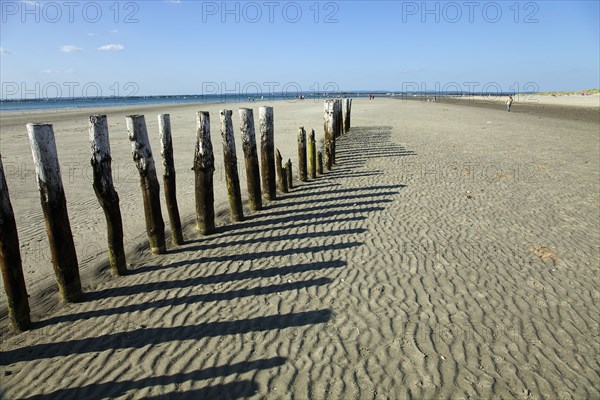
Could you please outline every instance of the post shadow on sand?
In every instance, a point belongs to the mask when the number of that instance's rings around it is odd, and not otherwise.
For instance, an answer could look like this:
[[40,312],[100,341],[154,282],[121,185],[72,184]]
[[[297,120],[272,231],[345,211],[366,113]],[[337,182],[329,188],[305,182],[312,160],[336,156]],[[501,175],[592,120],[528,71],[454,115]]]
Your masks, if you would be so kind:
[[[282,202],[266,206],[263,211],[242,222],[222,226],[217,229],[217,235],[212,237],[213,240],[222,239],[224,233],[237,231],[246,227],[271,226],[281,228],[281,224],[292,223],[307,217],[307,213],[313,211],[323,211],[329,215],[335,216],[347,214],[348,210],[368,204],[366,202],[357,202],[342,204],[329,204],[334,201],[360,199],[354,192],[358,190],[365,191],[363,197],[391,196],[398,192],[376,193],[382,186],[360,189],[334,189],[319,191],[319,189],[331,188],[340,184],[331,180],[341,177],[350,178],[380,176],[384,171],[364,171],[355,169],[363,166],[368,158],[377,157],[402,157],[416,154],[392,142],[391,137],[391,126],[377,126],[375,127],[356,127],[352,129],[352,135],[342,136],[337,154],[338,163],[335,169],[293,191],[301,193],[287,194],[281,198]],[[187,251],[214,248],[217,244],[192,247],[184,247],[172,250],[172,252],[183,252]],[[188,241],[185,244],[196,243],[205,243],[212,238],[202,238]],[[376,200],[369,203],[377,206],[392,201],[389,199]],[[300,198],[319,195],[321,199],[307,200],[301,201]],[[309,218],[315,218],[315,225],[324,215],[308,215]],[[400,189],[406,185],[389,185],[389,189]],[[298,197],[299,201],[289,203],[285,200]],[[342,193],[348,193],[348,195],[335,197],[328,195],[333,194],[338,195]],[[335,214],[330,213],[334,207],[341,210]],[[285,216],[280,219],[263,220],[277,216]],[[304,207],[308,204],[317,204],[312,207]]]
[[205,322],[194,325],[153,328],[142,328],[126,332],[113,333],[89,338],[38,344],[22,348],[0,352],[0,365],[8,365],[19,362],[79,354],[83,354],[129,348],[137,348],[175,341],[198,340],[205,338],[281,329],[326,323],[332,318],[332,312],[328,309],[322,309],[311,311],[273,315],[230,321]]
[[[261,217],[268,218],[280,216],[297,216],[301,217],[308,214],[311,218],[316,218],[319,216],[311,213],[312,212],[324,212],[339,209],[341,215],[345,215],[351,212],[363,212],[361,207],[364,206],[367,208],[371,206],[376,206],[385,203],[389,203],[393,201],[389,199],[379,199],[375,200],[368,200],[337,204],[330,205],[326,204],[321,204],[314,206],[299,208],[297,207],[293,210],[275,210],[266,212],[261,215]],[[356,210],[352,209],[356,207]]]
[[[286,199],[300,199],[310,197],[325,197],[321,199],[326,201],[330,198],[333,199],[344,198],[342,197],[336,197],[333,195],[346,195],[367,192],[361,195],[356,195],[362,198],[375,194],[376,196],[381,190],[391,192],[389,193],[395,194],[400,193],[394,190],[397,189],[402,189],[407,185],[400,184],[395,185],[381,185],[369,186],[358,188],[354,188],[332,189],[324,192],[316,191],[313,193],[292,193],[286,196]],[[310,188],[310,185],[301,187],[304,189]],[[275,203],[277,207],[285,206],[285,204],[282,205]]]
[[328,269],[345,267],[347,262],[340,260],[327,261],[283,266],[224,273],[186,279],[163,281],[139,284],[128,286],[118,286],[89,293],[89,300],[95,300],[118,296],[127,296],[149,292],[157,290],[166,290],[180,288],[184,288],[221,283],[226,283],[250,279],[269,278],[314,271],[320,271]]
[[336,163],[352,169],[364,166],[364,163],[370,158],[393,157],[402,157],[416,155],[416,153],[407,149],[391,140],[391,126],[377,126],[373,127],[353,127],[351,140],[343,140],[347,137],[342,136],[342,145],[336,153]]
[[[239,254],[235,256],[235,261],[252,261],[260,258],[283,257],[298,254],[304,254],[317,253],[327,251],[344,250],[359,246],[363,244],[362,242],[351,241],[346,243],[340,243],[325,245],[320,245],[297,248],[287,248],[281,250]],[[219,255],[215,256],[201,257],[197,259],[180,261],[164,265],[151,265],[145,266],[135,269],[135,273],[145,273],[153,271],[157,271],[189,265],[213,262],[225,262],[233,260],[231,255]],[[378,209],[383,211],[383,208]]]
[[[228,301],[240,298],[265,295],[282,292],[302,289],[314,286],[325,286],[333,281],[329,278],[318,278],[310,280],[256,287],[247,289],[240,289],[219,293],[210,293],[184,296],[145,302],[130,304],[123,306],[82,312],[53,317],[38,323],[35,327],[41,327],[61,322],[71,322],[86,319],[145,311],[153,309],[168,307],[174,307],[182,305],[191,305],[202,302]],[[146,286],[142,284],[139,288]]]
[[[326,208],[326,211],[322,211],[315,213],[302,213],[300,216],[292,213],[282,213],[283,217],[260,220],[257,218],[256,220],[243,222],[233,227],[226,226],[218,233],[214,237],[215,240],[229,235],[234,236],[242,232],[241,229],[249,229],[261,227],[276,227],[280,230],[295,226],[299,222],[309,223],[313,226],[327,223],[326,218],[335,218],[335,221],[343,221],[344,218],[360,218],[364,219],[364,216],[358,216],[346,217],[347,213],[347,209],[337,208]],[[383,207],[365,207],[360,210],[360,213],[366,213],[380,211],[384,209]],[[203,238],[196,240],[191,240],[187,243],[199,243],[214,239],[211,237],[209,238]],[[236,231],[235,235],[231,233]]]
[[[360,188],[332,189],[327,191],[310,193],[311,192],[296,193],[286,194],[285,202],[278,202],[270,204],[250,219],[237,223],[225,225],[218,227],[215,235],[190,240],[186,243],[192,243],[204,241],[211,238],[215,238],[222,234],[260,225],[267,225],[277,227],[286,222],[291,222],[295,220],[295,216],[299,216],[296,220],[306,219],[307,211],[315,211],[324,210],[330,215],[329,211],[339,208],[344,208],[339,214],[347,214],[348,209],[355,206],[355,202],[338,204],[329,204],[341,200],[356,200],[368,197],[391,196],[400,192],[390,190],[392,189],[403,189],[405,185],[400,184],[398,185],[376,186]],[[307,216],[318,220],[313,223],[323,223],[319,220],[326,215],[320,214],[310,214]],[[284,215],[289,216],[281,220],[277,219],[265,220],[264,218],[275,216],[273,215]],[[299,207],[308,204],[316,204],[319,206],[305,207]],[[318,199],[300,200],[319,196]],[[293,202],[288,202],[287,199],[299,199]],[[378,191],[389,189],[385,194]],[[377,201],[373,201],[368,204],[375,204],[380,203]],[[293,208],[286,211],[279,211],[286,208]],[[300,188],[305,190],[310,184]],[[367,204],[363,202],[362,205]]]
[[[35,395],[26,398],[25,400],[83,399],[92,400],[125,396],[129,391],[134,390],[138,391],[144,388],[156,386],[179,385],[191,381],[200,381],[241,374],[253,371],[270,369],[282,366],[288,360],[284,357],[274,357],[269,358],[211,367],[196,371],[163,376],[149,377],[136,380],[125,380],[114,382],[95,383],[79,387],[60,389],[50,393]],[[155,398],[200,399],[217,398],[237,398],[253,396],[258,390],[258,386],[254,381],[244,380],[236,380],[236,382],[209,386],[204,388],[187,392],[169,393]]]
[[280,234],[269,236],[227,241],[227,237],[221,237],[220,240],[203,241],[199,244],[178,249],[174,249],[172,253],[183,252],[196,252],[217,249],[223,249],[229,247],[241,246],[250,244],[271,243],[282,241],[290,241],[300,239],[323,238],[357,234],[366,232],[366,229],[362,228],[352,229],[334,230],[319,232],[308,232]]
[[[344,200],[363,200],[366,196],[371,197],[390,197],[400,193],[397,191],[386,191],[384,192],[374,192],[363,194],[358,194],[335,196],[328,196],[329,193],[325,192],[320,198],[309,199],[287,202],[284,204],[275,204],[274,208],[291,207],[299,207],[312,204],[328,204],[333,203],[330,207],[343,207],[347,204],[337,205],[336,202]],[[350,190],[346,192],[353,193]]]
[[[303,219],[301,220],[296,219],[292,220],[284,218],[279,219],[283,221],[275,226],[265,223],[257,223],[255,228],[247,229],[235,229],[222,234],[223,237],[227,237],[244,236],[250,233],[254,234],[263,233],[273,233],[290,229],[296,229],[306,227],[315,227],[315,221]],[[340,217],[320,220],[318,225],[326,225],[338,223],[363,221],[367,218],[364,216],[351,216],[349,217]],[[199,240],[192,240],[187,243],[193,244],[202,242]],[[262,225],[263,226],[267,225],[267,228],[257,228]],[[215,239],[221,237],[215,234]],[[266,221],[259,221],[262,222],[268,222]]]
[[326,174],[323,179],[328,180],[336,179],[341,178],[350,178],[367,177],[371,177],[380,176],[384,175],[384,172],[380,170],[366,171],[353,171],[350,169],[347,171],[342,171],[334,169]]

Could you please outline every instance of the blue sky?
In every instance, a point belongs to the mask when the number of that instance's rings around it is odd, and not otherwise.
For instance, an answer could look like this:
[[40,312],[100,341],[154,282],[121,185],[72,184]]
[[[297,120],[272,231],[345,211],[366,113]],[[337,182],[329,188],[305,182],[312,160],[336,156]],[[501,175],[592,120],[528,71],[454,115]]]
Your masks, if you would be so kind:
[[497,88],[503,91],[534,90],[579,90],[600,86],[599,1],[535,1],[531,2],[489,1],[424,2],[420,1],[261,1],[251,2],[190,1],[9,1],[1,0],[0,71],[3,98],[18,98],[96,95],[140,95],[256,92],[291,88],[305,90],[400,90],[404,89],[441,90],[457,87],[465,91]]

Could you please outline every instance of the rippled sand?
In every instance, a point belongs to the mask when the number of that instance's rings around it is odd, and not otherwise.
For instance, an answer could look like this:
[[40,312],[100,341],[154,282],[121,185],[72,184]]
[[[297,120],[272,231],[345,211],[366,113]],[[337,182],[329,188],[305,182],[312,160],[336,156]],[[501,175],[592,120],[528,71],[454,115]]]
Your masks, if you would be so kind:
[[[229,224],[223,200],[224,182],[217,179],[220,230],[216,235],[201,238],[193,230],[193,188],[191,178],[195,107],[182,107],[172,112],[181,210],[187,223],[185,244],[162,256],[152,256],[143,248],[133,249],[128,258],[133,274],[112,280],[106,271],[84,261],[87,301],[66,306],[53,304],[54,294],[35,295],[37,322],[32,331],[16,335],[5,332],[0,351],[0,382],[6,398],[50,399],[153,398],[435,399],[440,398],[595,398],[600,397],[598,355],[600,344],[597,276],[600,236],[599,123],[453,104],[378,99],[353,101],[353,129],[340,139],[335,171],[304,184],[241,223]],[[37,195],[31,176],[19,181],[13,174],[7,177],[24,253],[36,240],[45,245]],[[276,144],[294,163],[296,126],[315,127],[321,137],[322,103],[305,102],[300,104],[275,103]],[[89,182],[76,181],[65,186],[74,233],[103,244],[103,219]],[[143,243],[139,191],[134,173],[117,183],[130,244]],[[58,155],[85,159],[87,132],[86,117],[65,117]],[[11,156],[28,158],[25,133],[6,126],[3,118],[2,149],[5,167]],[[111,131],[116,163],[130,162],[122,115],[116,113]],[[214,150],[221,151],[216,114],[212,113]],[[47,281],[49,262],[25,263],[26,269],[45,268]],[[5,141],[7,128],[16,141]]]

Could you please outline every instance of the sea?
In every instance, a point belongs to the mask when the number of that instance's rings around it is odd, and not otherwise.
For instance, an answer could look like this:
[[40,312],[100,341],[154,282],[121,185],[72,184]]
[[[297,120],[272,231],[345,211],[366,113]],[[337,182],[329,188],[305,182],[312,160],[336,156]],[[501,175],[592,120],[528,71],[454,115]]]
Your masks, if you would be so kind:
[[276,93],[269,95],[241,95],[235,94],[181,95],[143,96],[121,97],[83,97],[63,98],[11,99],[0,100],[0,112],[40,110],[75,109],[98,107],[141,106],[147,105],[176,104],[213,103],[265,102],[283,100],[293,102],[310,99],[345,98],[361,97],[369,96],[369,93],[338,93],[334,94],[309,92],[292,96],[282,93]]

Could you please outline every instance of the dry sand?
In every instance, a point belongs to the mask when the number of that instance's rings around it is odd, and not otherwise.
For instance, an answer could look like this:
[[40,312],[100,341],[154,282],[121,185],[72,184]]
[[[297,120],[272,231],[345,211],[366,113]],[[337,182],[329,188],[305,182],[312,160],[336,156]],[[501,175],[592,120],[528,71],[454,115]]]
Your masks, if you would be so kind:
[[[88,294],[81,304],[57,305],[52,291],[34,295],[35,329],[21,334],[4,333],[0,351],[0,382],[6,398],[48,399],[145,398],[287,398],[308,399],[499,398],[596,398],[600,397],[598,270],[600,231],[599,122],[528,113],[458,104],[359,99],[353,102],[353,129],[339,141],[336,170],[298,188],[241,223],[227,223],[222,168],[217,170],[216,187],[220,230],[216,235],[201,238],[193,230],[193,177],[191,167],[195,129],[195,110],[210,110],[218,166],[222,161],[217,105],[148,107],[144,110],[112,110],[108,112],[117,188],[124,216],[132,275],[111,280],[106,269],[95,272],[104,244],[104,220],[88,179],[87,110],[28,115],[2,114],[1,150],[19,230],[29,291],[46,288],[52,275],[24,122],[37,119],[54,123],[70,216]],[[157,112],[170,112],[173,128],[180,209],[186,222],[186,243],[161,256],[151,256],[140,244],[145,243],[140,193],[125,131],[125,114],[145,113],[154,152],[158,156]],[[276,146],[295,163],[295,138],[298,126],[313,127],[322,135],[322,103],[275,103]],[[234,113],[238,144],[240,150],[238,120]]]

